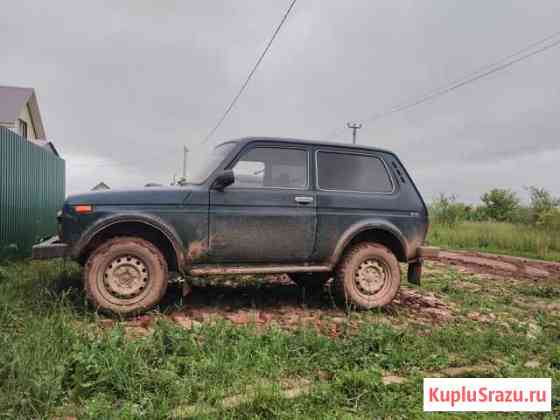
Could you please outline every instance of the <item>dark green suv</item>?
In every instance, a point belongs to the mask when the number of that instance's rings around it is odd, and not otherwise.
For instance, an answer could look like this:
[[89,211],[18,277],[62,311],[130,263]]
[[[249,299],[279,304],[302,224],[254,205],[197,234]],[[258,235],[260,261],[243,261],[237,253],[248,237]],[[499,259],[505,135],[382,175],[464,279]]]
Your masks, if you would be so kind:
[[223,274],[253,274],[287,273],[298,284],[311,290],[322,286],[332,277],[335,296],[342,302],[360,309],[379,307],[392,301],[400,285],[400,263],[408,263],[408,280],[419,284],[423,257],[438,251],[422,246],[428,229],[428,215],[425,203],[400,160],[391,152],[369,147],[274,138],[245,138],[220,144],[199,162],[184,186],[96,192],[68,197],[59,216],[60,236],[35,246],[33,252],[35,258],[70,257],[84,266],[85,290],[98,309],[121,314],[139,313],[157,304],[165,293],[170,271],[181,273],[183,277]]

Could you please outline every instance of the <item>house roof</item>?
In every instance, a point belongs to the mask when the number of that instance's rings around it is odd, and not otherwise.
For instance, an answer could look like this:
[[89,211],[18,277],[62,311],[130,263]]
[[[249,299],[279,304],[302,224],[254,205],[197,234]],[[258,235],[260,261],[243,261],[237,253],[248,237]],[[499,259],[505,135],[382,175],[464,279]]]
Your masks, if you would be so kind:
[[27,103],[29,104],[29,109],[35,130],[37,138],[42,139],[46,139],[46,133],[43,125],[35,92],[33,88],[28,88],[4,86],[0,86],[0,123],[11,124],[17,120],[22,110]]
[[103,182],[99,182],[97,185],[92,188],[92,191],[107,190],[111,189],[110,188],[108,185]]

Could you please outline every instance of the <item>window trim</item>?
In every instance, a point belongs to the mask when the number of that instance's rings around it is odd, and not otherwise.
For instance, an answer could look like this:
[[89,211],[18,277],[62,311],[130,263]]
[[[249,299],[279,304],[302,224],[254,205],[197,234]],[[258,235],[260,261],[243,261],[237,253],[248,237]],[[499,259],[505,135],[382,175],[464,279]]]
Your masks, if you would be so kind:
[[[370,153],[324,149],[315,149],[315,181],[317,190],[328,192],[341,192],[365,194],[386,195],[393,195],[396,191],[396,185],[388,166],[383,157]],[[381,191],[377,192],[373,191],[344,190],[334,189],[326,189],[320,187],[319,178],[319,159],[318,155],[320,152],[327,153],[347,155],[356,155],[370,157],[381,161],[385,170],[392,187],[391,191]]]
[[256,144],[258,145],[251,145],[242,149],[238,154],[226,167],[227,168],[233,170],[233,168],[242,158],[245,154],[257,148],[276,149],[286,149],[303,151],[306,155],[306,184],[302,187],[285,187],[261,186],[256,188],[246,187],[235,187],[235,183],[228,187],[227,190],[244,191],[267,190],[289,190],[306,191],[310,189],[310,169],[311,165],[310,158],[310,151],[308,148],[295,146],[294,147],[288,146]]

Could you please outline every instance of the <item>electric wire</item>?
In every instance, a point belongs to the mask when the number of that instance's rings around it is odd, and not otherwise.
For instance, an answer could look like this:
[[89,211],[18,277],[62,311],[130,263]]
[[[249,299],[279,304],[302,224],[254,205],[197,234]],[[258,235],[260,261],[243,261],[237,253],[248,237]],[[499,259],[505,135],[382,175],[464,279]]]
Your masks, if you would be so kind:
[[[560,39],[535,50],[534,47],[542,44],[560,35],[559,31],[527,46],[492,63],[482,66],[458,79],[456,79],[448,84],[433,90],[416,99],[391,107],[387,110],[374,114],[362,121],[370,123],[377,121],[388,116],[414,107],[451,92],[464,86],[477,81],[492,74],[512,66],[517,63],[555,47],[560,44]],[[330,139],[337,136],[343,132],[346,128],[339,128],[325,138]]]
[[292,0],[288,8],[274,31],[272,36],[255,64],[237,93],[217,122],[202,141],[201,144],[206,143],[218,129],[225,120],[234,107],[248,85],[273,43],[280,30],[286,21],[297,0]]

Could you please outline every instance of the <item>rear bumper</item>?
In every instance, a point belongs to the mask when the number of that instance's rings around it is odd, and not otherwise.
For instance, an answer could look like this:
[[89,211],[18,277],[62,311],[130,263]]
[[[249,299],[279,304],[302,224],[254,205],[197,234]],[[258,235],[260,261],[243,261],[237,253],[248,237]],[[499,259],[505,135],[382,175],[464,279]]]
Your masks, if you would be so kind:
[[58,235],[51,238],[32,247],[32,259],[39,260],[58,258],[66,257],[68,252],[68,245],[60,241]]

